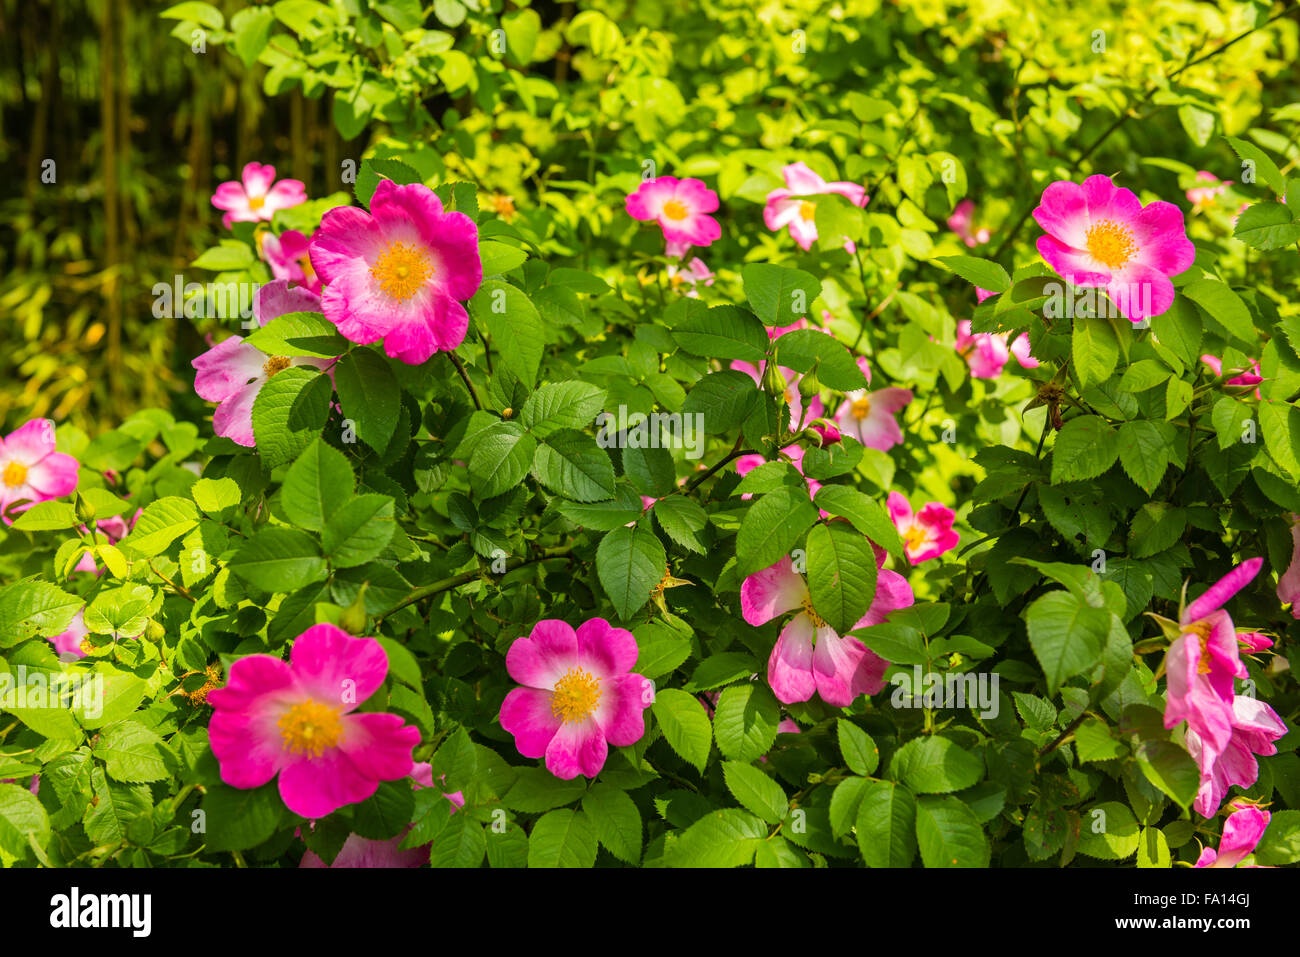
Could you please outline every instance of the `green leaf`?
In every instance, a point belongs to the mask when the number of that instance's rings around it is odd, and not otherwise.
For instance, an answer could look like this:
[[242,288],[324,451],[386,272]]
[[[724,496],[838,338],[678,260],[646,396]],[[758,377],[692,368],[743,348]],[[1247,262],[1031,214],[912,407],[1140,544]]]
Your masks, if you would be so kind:
[[487,851],[487,839],[482,825],[465,813],[456,813],[434,838],[430,846],[430,864],[435,868],[476,868],[480,866]]
[[1287,866],[1300,860],[1300,810],[1285,809],[1272,812],[1269,824],[1255,850],[1255,857],[1258,864],[1269,867]]
[[263,528],[241,546],[229,562],[230,570],[248,584],[262,591],[277,593],[289,593],[326,577],[326,564],[314,539],[304,532],[283,527],[269,526]]
[[762,361],[769,346],[769,337],[761,322],[751,312],[735,306],[723,305],[692,315],[672,330],[672,336],[683,350],[693,355],[710,358],[740,360],[755,363]]
[[776,358],[778,364],[800,373],[813,373],[822,385],[843,392],[865,389],[868,385],[865,376],[847,347],[828,334],[814,329],[805,329],[784,333],[775,340]]
[[233,48],[246,69],[251,68],[268,44],[274,17],[269,8],[243,8],[233,16],[231,22],[231,31],[234,35]]
[[871,782],[862,796],[857,815],[855,830],[859,848],[867,865],[874,868],[909,867],[918,849],[915,828],[917,810],[915,797],[907,789],[891,781]]
[[394,516],[394,501],[390,496],[379,494],[363,494],[353,499],[332,514],[323,529],[322,542],[325,554],[337,569],[361,565],[379,556],[392,540],[396,527]]
[[763,495],[750,505],[736,536],[737,575],[744,577],[767,568],[788,556],[808,528],[818,520],[818,511],[809,498],[806,489],[783,486]]
[[160,13],[158,17],[186,21],[192,21],[213,30],[222,30],[225,22],[223,16],[219,10],[209,4],[195,0],[189,0],[172,6]]
[[949,270],[977,287],[996,293],[1001,293],[1011,288],[1012,280],[1003,267],[993,261],[962,255],[937,257],[937,261],[943,263]]
[[1139,829],[1138,823],[1129,808],[1117,802],[1105,802],[1083,810],[1077,848],[1079,852],[1091,857],[1106,860],[1121,860],[1135,853],[1138,847]]
[[84,598],[71,594],[47,582],[29,581],[0,586],[0,647],[8,647],[34,635],[47,637],[57,635],[66,630],[74,615],[84,605]]
[[525,432],[519,422],[505,421],[495,425],[478,440],[468,463],[471,489],[478,498],[491,499],[518,486],[530,469],[537,446],[536,438]]
[[1119,443],[1115,432],[1104,419],[1093,415],[1086,415],[1070,419],[1057,434],[1052,454],[1052,484],[1095,478],[1106,472],[1115,461],[1119,453]]
[[870,541],[854,529],[838,524],[834,526],[816,524],[807,536],[807,579],[814,608],[820,617],[840,635],[848,631],[868,612],[875,594],[877,574],[876,559]]
[[769,264],[753,263],[743,266],[741,271],[744,290],[753,311],[766,326],[787,326],[809,313],[813,302],[821,293],[821,282],[814,276],[801,270]]
[[176,540],[197,527],[199,516],[194,502],[178,496],[166,496],[146,506],[129,534],[118,543],[118,547],[128,559],[152,558],[166,551]]
[[523,405],[519,419],[522,425],[540,439],[544,439],[551,433],[560,429],[581,429],[593,424],[603,407],[607,395],[606,391],[586,382],[574,380],[543,385],[530,395]]
[[254,346],[269,356],[293,357],[300,356],[333,359],[347,350],[349,343],[337,330],[336,326],[319,313],[311,312],[296,312],[282,315],[271,320],[268,324],[253,331],[245,340],[245,344]]
[[479,245],[483,276],[487,277],[502,274],[510,271],[523,264],[528,258],[527,252],[520,248],[503,243],[489,240],[482,240]]
[[1101,317],[1076,317],[1073,322],[1071,351],[1075,370],[1081,386],[1085,389],[1105,382],[1113,373],[1119,358],[1120,348],[1118,337],[1109,319]]
[[708,760],[712,736],[712,727],[701,703],[692,695],[677,689],[664,689],[657,692],[652,707],[653,713],[669,744],[676,753],[703,773]]
[[1128,476],[1149,495],[1153,493],[1165,473],[1168,464],[1170,447],[1174,438],[1172,429],[1165,423],[1157,423],[1146,420],[1135,420],[1123,423],[1118,434],[1119,454],[1121,465]]
[[584,813],[566,809],[549,811],[535,823],[529,838],[528,863],[529,868],[589,868],[594,865],[597,852],[597,833],[590,820]]
[[847,719],[840,718],[836,721],[838,743],[846,764],[854,773],[862,775],[870,775],[874,773],[879,763],[879,749],[869,734]]
[[656,679],[673,671],[689,657],[692,652],[688,629],[678,630],[658,619],[654,619],[634,629],[638,650],[638,657],[632,672],[651,679]]
[[442,743],[432,759],[432,773],[436,779],[440,778],[443,786],[449,791],[463,790],[471,785],[478,769],[478,757],[476,749],[465,727],[460,727]]
[[609,455],[599,446],[593,437],[572,429],[562,429],[552,433],[537,447],[533,462],[533,474],[541,484],[551,491],[577,501],[586,502],[611,499],[615,492],[615,473]]
[[290,462],[319,435],[328,418],[331,393],[330,379],[313,366],[292,366],[275,374],[263,386],[253,401],[252,420],[257,447],[267,467],[271,469]]
[[638,527],[623,527],[606,534],[597,548],[596,563],[598,578],[622,620],[627,620],[649,601],[651,591],[663,578],[668,562],[663,546],[655,535]]
[[985,868],[990,865],[990,845],[976,816],[963,802],[952,796],[927,796],[918,799],[916,815],[916,835],[923,863],[927,868],[948,868],[952,867]]
[[209,516],[215,518],[220,516],[228,509],[238,506],[242,500],[242,494],[238,484],[234,480],[226,477],[216,479],[201,478],[190,487],[190,495],[202,511]]
[[902,782],[914,793],[945,793],[961,790],[978,782],[983,774],[983,762],[976,754],[960,746],[950,739],[935,735],[915,738],[905,743],[893,756],[890,763],[890,776]]
[[704,434],[722,434],[739,427],[750,413],[760,394],[753,380],[743,372],[729,369],[708,374],[691,388],[682,407],[683,415],[701,415]]
[[33,841],[42,848],[50,841],[51,828],[47,813],[38,798],[25,788],[12,783],[0,782],[0,848],[9,859],[20,859],[26,857],[31,850],[29,841]]
[[747,812],[736,809],[724,809],[707,813],[678,836],[665,850],[664,860],[667,866],[689,868],[728,868],[745,866],[751,864],[759,846],[768,836],[767,828],[760,819]]
[[233,240],[223,240],[220,245],[208,249],[191,263],[191,267],[221,272],[245,270],[252,265],[255,259],[252,251],[246,243]]
[[309,445],[287,471],[281,490],[281,505],[286,516],[298,526],[315,531],[323,530],[328,519],[351,498],[355,487],[355,477],[345,455],[318,438]]
[[1200,781],[1200,773],[1198,765],[1185,749],[1169,741],[1143,741],[1136,751],[1136,759],[1146,779],[1186,810],[1196,797]]
[[851,487],[842,485],[827,485],[819,489],[814,500],[817,507],[833,515],[848,519],[852,525],[874,543],[884,548],[899,561],[904,561],[903,547],[895,525],[881,506],[867,495]]
[[525,813],[540,813],[575,801],[582,797],[588,788],[583,778],[567,781],[557,778],[544,768],[528,767],[517,767],[515,781],[506,794],[502,796],[502,803],[508,808]]
[[284,806],[276,784],[273,782],[254,789],[239,789],[223,784],[208,785],[202,803],[206,828],[205,841],[208,850],[214,852],[244,850],[257,846],[270,838],[275,832],[283,816]]
[[1047,678],[1049,691],[1054,694],[1064,681],[1093,667],[1098,663],[1109,632],[1111,613],[1105,609],[1086,605],[1068,591],[1052,591],[1039,597],[1026,611],[1025,618],[1031,646]]
[[341,359],[335,368],[334,383],[344,416],[355,424],[356,435],[374,450],[381,453],[385,451],[393,437],[399,417],[400,403],[400,388],[388,362],[372,349],[358,348]]
[[500,367],[510,371],[530,390],[536,386],[538,370],[545,347],[545,333],[541,318],[535,305],[523,291],[508,283],[498,280],[489,280],[484,282],[471,301],[470,308],[479,323],[486,327],[495,347],[494,354],[499,356]]
[[693,500],[681,495],[671,495],[653,504],[652,514],[662,529],[677,545],[701,555],[705,553],[705,548],[697,536],[708,525],[708,516],[702,507]]
[[1234,237],[1254,248],[1265,251],[1285,248],[1300,240],[1300,226],[1289,207],[1279,202],[1266,201],[1249,206],[1239,215],[1234,228]]
[[1258,336],[1249,310],[1241,298],[1226,284],[1217,280],[1206,278],[1195,280],[1183,287],[1181,292],[1203,309],[1226,329],[1229,334],[1247,343],[1255,343]]
[[94,755],[105,762],[108,775],[116,780],[131,783],[142,783],[162,780],[169,776],[168,761],[172,756],[161,738],[152,730],[133,720],[127,720],[113,725],[102,732],[94,745]]
[[81,524],[77,517],[73,504],[52,500],[37,503],[21,513],[11,527],[16,530],[29,531],[48,531],[72,528]]
[[1278,197],[1287,191],[1285,180],[1274,161],[1256,145],[1238,137],[1224,136],[1226,140],[1240,159],[1250,161],[1255,165],[1258,179],[1262,179]]
[[769,776],[751,764],[732,761],[726,761],[723,766],[725,782],[728,789],[739,803],[745,808],[771,824],[781,823],[789,808],[789,801],[783,789]]
[[636,864],[640,861],[642,845],[642,820],[636,805],[626,793],[606,783],[596,783],[582,799],[582,811],[592,823],[599,841],[610,853],[629,864]]
[[728,759],[741,762],[750,762],[767,753],[775,742],[781,717],[778,703],[768,687],[757,683],[747,683],[723,688],[715,707],[713,730],[720,752]]

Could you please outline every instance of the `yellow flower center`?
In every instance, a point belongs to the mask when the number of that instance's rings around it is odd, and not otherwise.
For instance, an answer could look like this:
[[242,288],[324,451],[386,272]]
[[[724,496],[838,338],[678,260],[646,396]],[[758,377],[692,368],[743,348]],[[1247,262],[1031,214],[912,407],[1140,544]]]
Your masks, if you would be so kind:
[[299,258],[298,261],[300,265],[305,279],[311,279],[315,277],[315,273],[310,258],[309,254],[305,254]]
[[804,201],[800,203],[799,214],[802,219],[807,221],[811,221],[815,219],[815,212],[816,204],[810,201]]
[[1126,225],[1110,220],[1102,220],[1089,228],[1086,235],[1087,249],[1095,259],[1112,269],[1121,268],[1129,262],[1137,250],[1136,244],[1132,230]]
[[25,483],[27,472],[27,466],[16,461],[11,461],[5,467],[3,471],[3,481],[5,485],[12,488],[21,486]]
[[419,292],[434,273],[434,268],[426,251],[415,245],[395,241],[388,244],[372,266],[370,272],[386,295],[400,303],[407,301]]
[[265,201],[264,197],[249,197],[249,206],[252,211],[259,211],[264,206]]
[[869,414],[871,407],[871,403],[868,397],[864,396],[852,401],[851,412],[854,418],[858,420],[865,419]]
[[314,758],[321,756],[326,750],[335,747],[343,734],[341,716],[338,710],[309,698],[289,709],[278,721],[284,747],[289,752]]
[[585,720],[595,711],[601,695],[600,680],[580,667],[574,667],[564,674],[555,684],[551,705],[552,715],[561,719],[563,723],[575,723]]
[[924,530],[918,526],[913,525],[904,535],[905,544],[908,549],[914,550],[920,547],[926,540],[926,534]]
[[801,603],[803,612],[808,615],[815,627],[820,628],[825,627],[826,623],[817,613],[814,609],[812,604],[811,595],[804,597]]
[[668,218],[674,220],[682,220],[688,217],[688,209],[680,200],[672,199],[664,203],[662,208],[663,214]]
[[268,379],[291,365],[291,358],[280,356],[273,356],[268,358],[263,367],[263,375]]
[[501,194],[497,194],[492,197],[490,201],[490,208],[508,222],[517,211],[511,196]]
[[1210,635],[1210,625],[1202,620],[1183,626],[1185,633],[1190,633],[1198,639],[1200,646],[1200,657],[1197,668],[1198,674],[1208,674],[1212,671],[1208,646],[1208,642]]

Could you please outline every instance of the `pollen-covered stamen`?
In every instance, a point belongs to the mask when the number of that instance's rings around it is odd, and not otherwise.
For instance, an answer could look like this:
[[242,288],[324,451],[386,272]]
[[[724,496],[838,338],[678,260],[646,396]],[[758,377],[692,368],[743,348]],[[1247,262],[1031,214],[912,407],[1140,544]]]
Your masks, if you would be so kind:
[[1101,220],[1090,227],[1085,235],[1088,252],[1098,261],[1112,269],[1121,268],[1129,262],[1138,250],[1132,229],[1126,225],[1110,220]]
[[565,673],[555,684],[551,704],[552,715],[561,719],[564,724],[583,721],[595,711],[601,697],[600,680],[581,667],[574,667]]
[[26,465],[16,461],[11,461],[5,465],[2,475],[3,481],[6,486],[13,488],[21,486],[25,483],[28,469]]
[[915,550],[925,543],[927,539],[926,533],[920,526],[914,525],[907,530],[904,536],[905,545],[908,549]]
[[340,712],[336,709],[308,698],[292,707],[281,716],[278,723],[285,749],[291,753],[314,758],[321,756],[325,751],[336,746],[342,736],[343,728]]
[[249,197],[249,206],[252,211],[259,211],[265,204],[265,197]]
[[435,270],[427,251],[416,245],[395,241],[387,245],[373,264],[370,271],[383,293],[399,303],[407,301],[418,293],[433,275]]
[[813,221],[815,217],[816,204],[810,201],[802,201],[799,207],[799,214],[802,219],[806,221]]
[[311,262],[309,254],[303,254],[298,260],[305,279],[311,279],[315,277],[315,272]]
[[264,364],[263,369],[263,375],[268,379],[291,365],[291,358],[280,356],[270,356]]
[[1211,629],[1209,624],[1204,621],[1197,621],[1183,626],[1184,633],[1191,634],[1198,639],[1200,646],[1200,656],[1196,671],[1200,674],[1209,674],[1212,670],[1208,645]]
[[853,400],[851,406],[851,413],[856,420],[863,420],[869,415],[871,407],[870,398],[863,396]]
[[689,212],[685,204],[676,199],[671,199],[664,203],[662,209],[663,215],[672,220],[682,220],[687,218]]
[[810,595],[804,597],[801,603],[803,612],[807,614],[816,628],[826,627],[826,622],[817,613],[814,609]]

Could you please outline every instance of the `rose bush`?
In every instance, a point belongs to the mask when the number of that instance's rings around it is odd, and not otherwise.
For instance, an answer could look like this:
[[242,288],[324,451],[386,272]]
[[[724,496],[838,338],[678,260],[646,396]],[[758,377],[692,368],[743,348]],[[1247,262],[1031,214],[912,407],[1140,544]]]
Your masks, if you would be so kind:
[[[1211,95],[1222,49],[1257,53],[1265,79],[1274,64],[1259,44],[1297,42],[1292,8],[1203,23],[1172,13],[1154,58],[1027,57],[991,19],[945,23],[927,11],[650,11],[594,2],[561,21],[469,1],[422,5],[289,2],[223,13],[192,1],[165,11],[183,40],[200,28],[260,76],[266,94],[330,92],[335,122],[361,158],[339,172],[349,190],[315,198],[260,157],[210,197],[218,239],[192,266],[221,288],[251,291],[247,313],[213,311],[203,289],[186,306],[212,345],[187,359],[211,421],[140,410],[96,437],[42,418],[21,424],[0,443],[0,633],[6,694],[0,744],[0,858],[7,864],[373,866],[949,866],[1290,864],[1300,860],[1300,698],[1285,655],[1300,630],[1300,313],[1288,296],[1300,272],[1299,105],[1253,108]],[[1103,67],[1162,123],[1132,124],[1088,76]],[[951,50],[901,57],[890,37],[948,37]],[[968,62],[995,51],[978,88],[958,82],[947,53]],[[1032,29],[1045,51],[1068,49],[1069,15]],[[579,163],[543,165],[561,140],[582,144]],[[1232,182],[1172,158],[1193,151]],[[1192,26],[1209,28],[1216,42],[1190,53]],[[1141,31],[1118,20],[1113,42]]]

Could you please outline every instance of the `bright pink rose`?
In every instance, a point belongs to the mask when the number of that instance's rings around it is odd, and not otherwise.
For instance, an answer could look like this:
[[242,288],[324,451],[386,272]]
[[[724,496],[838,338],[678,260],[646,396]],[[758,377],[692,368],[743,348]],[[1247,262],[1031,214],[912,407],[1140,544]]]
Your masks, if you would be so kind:
[[947,224],[963,241],[970,248],[987,243],[990,238],[990,230],[984,227],[973,230],[974,216],[974,204],[972,200],[966,198],[955,207],[953,214],[947,219]]
[[1273,709],[1263,702],[1251,697],[1239,695],[1233,698],[1231,736],[1227,745],[1220,753],[1214,754],[1204,743],[1196,731],[1189,726],[1185,733],[1185,744],[1189,753],[1201,769],[1201,782],[1193,807],[1205,818],[1216,814],[1228,789],[1233,786],[1248,788],[1254,785],[1258,776],[1257,756],[1272,756],[1278,752],[1274,742],[1287,733],[1287,727]]
[[[848,393],[834,417],[836,425],[843,434],[856,439],[864,446],[885,452],[903,441],[903,435],[895,416],[913,400],[913,392],[894,386],[875,391],[859,390]],[[870,384],[871,372],[867,358],[858,358],[858,364]]]
[[[387,840],[368,839],[354,833],[349,835],[332,863],[328,865],[310,849],[304,852],[299,868],[416,868],[429,863],[429,845],[403,850],[400,845],[410,828],[409,824],[399,835]],[[434,787],[431,764],[425,762],[415,764],[410,777],[415,790]],[[464,807],[464,797],[460,791],[442,795],[449,801],[449,815]]]
[[1276,591],[1279,599],[1283,604],[1290,603],[1292,616],[1300,620],[1300,516],[1292,515],[1291,534],[1293,549],[1289,566],[1279,578]]
[[810,423],[809,428],[818,435],[820,449],[832,445],[842,442],[842,435],[839,429],[832,423],[824,419]]
[[[808,251],[819,236],[815,220],[816,203],[808,197],[831,194],[840,194],[859,207],[865,207],[868,199],[863,186],[843,181],[827,182],[801,161],[784,167],[782,173],[786,186],[772,191],[766,198],[763,221],[769,230],[776,231],[788,227],[790,234],[804,251]],[[845,245],[852,253],[856,247],[848,240]]]
[[[299,356],[291,357],[269,356],[237,335],[228,337],[192,361],[192,367],[196,370],[195,391],[202,398],[219,404],[213,415],[214,432],[250,449],[256,445],[251,417],[254,399],[272,376],[290,366],[309,366],[324,370],[330,368],[336,360]],[[288,279],[278,279],[258,289],[254,302],[254,315],[259,324],[264,325],[284,314],[295,312],[321,312],[321,299],[304,286],[290,286]]]
[[1272,638],[1262,633],[1261,632],[1237,632],[1236,639],[1243,650],[1251,653],[1265,650],[1272,647],[1274,643]]
[[1104,287],[1108,296],[1124,316],[1135,322],[1165,313],[1174,301],[1174,290],[1170,278],[1190,268],[1195,256],[1195,247],[1186,237],[1183,214],[1175,204],[1158,200],[1143,207],[1133,191],[1115,186],[1108,176],[1094,174],[1081,185],[1063,180],[1048,185],[1033,215],[1046,234],[1037,240],[1038,251],[1053,269],[1075,287]]
[[1040,363],[1030,354],[1030,343],[1027,333],[1021,333],[1008,347],[1009,333],[971,333],[971,322],[967,320],[958,320],[958,333],[955,345],[958,352],[966,361],[974,378],[996,379],[1009,359],[1013,354],[1023,368],[1036,368]]
[[55,451],[55,425],[50,419],[32,419],[0,441],[0,516],[6,524],[13,524],[9,513],[11,505],[21,502],[26,504],[12,510],[17,513],[39,502],[57,498],[70,494],[77,486],[79,465],[72,456]]
[[1199,212],[1215,204],[1217,197],[1222,194],[1233,181],[1221,181],[1213,174],[1202,169],[1196,173],[1196,181],[1208,184],[1192,187],[1186,191],[1187,198],[1194,206],[1193,212]]
[[288,809],[306,818],[321,818],[344,806],[365,800],[375,793],[381,781],[398,780],[413,773],[412,749],[420,742],[420,732],[397,715],[378,712],[352,713],[380,688],[388,672],[388,659],[381,643],[372,638],[354,638],[334,625],[322,623],[308,628],[293,642],[289,662],[263,653],[239,658],[230,667],[226,685],[208,692],[207,702],[215,709],[209,725],[210,746],[225,784],[242,789],[261,787],[279,774],[279,791]]
[[322,289],[322,284],[311,263],[308,238],[297,230],[287,230],[278,236],[267,232],[262,238],[261,250],[275,279],[286,279],[293,283],[300,284],[319,295]]
[[[883,674],[889,665],[854,636],[841,636],[815,613],[807,583],[795,570],[788,555],[767,569],[748,576],[741,585],[742,616],[750,625],[759,626],[798,608],[799,612],[784,626],[768,661],[768,682],[779,701],[787,704],[809,700],[815,692],[827,703],[837,707],[848,707],[860,694],[875,694],[884,687]],[[869,609],[851,630],[885,622],[890,612],[914,604],[914,596],[904,577],[884,567],[885,552],[873,543],[878,565],[876,591]]]
[[384,178],[375,191],[368,212],[354,206],[337,207],[326,212],[309,245],[312,265],[326,286],[321,300],[324,313],[352,343],[367,344],[383,340],[386,354],[413,366],[427,361],[436,351],[452,352],[465,339],[469,317],[462,303],[477,293],[483,279],[476,224],[465,213],[444,210],[439,197],[425,185],[398,185]]
[[954,548],[959,542],[959,534],[953,530],[955,512],[937,502],[931,502],[914,514],[906,498],[898,492],[891,492],[887,500],[888,511],[903,541],[906,555],[913,565],[937,557]]
[[297,206],[307,200],[305,185],[297,179],[285,179],[275,183],[275,170],[273,166],[250,162],[243,169],[242,182],[228,181],[219,185],[211,200],[214,207],[225,211],[222,224],[228,229],[236,222],[270,221],[277,211]]
[[594,617],[575,630],[563,621],[550,619],[537,622],[529,636],[514,640],[505,658],[509,675],[522,686],[507,693],[500,710],[500,726],[514,737],[519,752],[526,758],[544,758],[547,769],[558,778],[569,780],[581,774],[592,779],[602,770],[610,745],[628,746],[641,739],[645,731],[643,711],[653,700],[653,684],[631,670],[639,656],[636,641],[628,630],[612,627],[606,620]]
[[1233,810],[1224,823],[1218,851],[1205,846],[1194,867],[1199,868],[1234,868],[1256,848],[1271,819],[1270,813],[1254,805],[1243,802],[1234,802],[1231,806]]
[[700,180],[691,178],[679,180],[668,175],[641,183],[636,191],[627,196],[625,206],[627,212],[632,218],[642,221],[656,221],[661,227],[665,240],[671,248],[684,250],[685,246],[707,246],[721,237],[721,227],[717,220],[707,214],[719,209],[719,197]]

